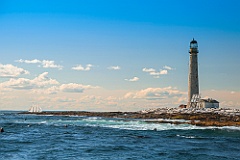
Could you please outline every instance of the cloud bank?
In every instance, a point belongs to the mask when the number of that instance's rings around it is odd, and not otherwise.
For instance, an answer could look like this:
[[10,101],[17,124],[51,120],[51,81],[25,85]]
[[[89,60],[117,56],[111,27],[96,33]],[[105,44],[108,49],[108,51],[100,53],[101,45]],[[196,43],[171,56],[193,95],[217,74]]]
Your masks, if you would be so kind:
[[12,78],[7,81],[0,83],[0,88],[3,90],[31,90],[35,92],[36,93],[55,94],[59,93],[60,92],[66,92],[79,93],[83,93],[85,89],[86,90],[89,89],[93,89],[100,88],[97,86],[86,85],[74,83],[61,84],[55,79],[54,79],[48,77],[48,72],[45,72],[32,79],[22,78]]
[[85,90],[88,89],[95,89],[100,87],[98,87],[89,85],[85,85],[74,83],[70,83],[68,84],[62,84],[59,88],[61,91],[66,92],[74,92],[81,93]]
[[149,88],[134,92],[130,92],[125,95],[124,97],[126,98],[141,99],[153,100],[168,99],[166,98],[180,97],[184,95],[184,93],[179,91],[180,90],[175,89],[171,87],[167,87],[163,88]]
[[33,79],[21,78],[12,78],[8,81],[6,81],[2,83],[0,83],[1,88],[16,89],[20,89],[24,90],[29,89],[44,88],[48,86],[48,85],[52,85],[59,84],[59,82],[57,80],[49,78],[47,75],[48,75],[48,72],[45,72],[41,74],[40,75]]

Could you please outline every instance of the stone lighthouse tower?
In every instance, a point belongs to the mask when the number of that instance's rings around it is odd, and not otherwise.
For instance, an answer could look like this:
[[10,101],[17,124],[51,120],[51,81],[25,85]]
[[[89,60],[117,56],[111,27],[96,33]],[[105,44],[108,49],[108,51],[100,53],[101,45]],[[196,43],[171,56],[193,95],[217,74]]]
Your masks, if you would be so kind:
[[199,95],[199,89],[198,72],[198,46],[197,41],[193,39],[190,43],[190,51],[189,49],[190,56],[189,69],[188,86],[188,107],[190,107],[192,97],[194,96],[192,95]]

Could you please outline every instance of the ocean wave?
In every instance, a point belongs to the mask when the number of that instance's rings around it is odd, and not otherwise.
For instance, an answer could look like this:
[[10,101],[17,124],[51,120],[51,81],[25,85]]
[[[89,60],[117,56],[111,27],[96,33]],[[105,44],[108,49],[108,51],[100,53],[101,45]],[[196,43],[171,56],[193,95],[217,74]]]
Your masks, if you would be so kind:
[[240,131],[240,126],[225,126],[223,127],[219,127],[220,129],[225,130],[236,130]]
[[[197,130],[212,129],[233,130],[240,130],[240,127],[228,126],[224,127],[204,126],[206,127],[192,125],[190,124],[182,124],[160,123],[149,123],[145,122],[150,120],[129,119],[113,118],[91,117],[55,117],[57,116],[43,118],[42,116],[36,116],[28,117],[30,116],[26,117],[21,117],[21,119],[15,119],[12,121],[13,123],[24,124],[32,124],[47,125],[62,126],[66,126],[70,125],[79,126],[101,127],[120,129],[129,130],[155,130],[159,131],[168,130],[192,130],[199,129]],[[4,123],[4,119],[0,122]],[[186,121],[184,120],[178,120],[181,121]],[[153,120],[151,121],[157,121],[155,120],[157,119]]]
[[180,137],[188,139],[193,139],[198,137],[195,136],[187,136],[181,135],[177,135],[175,136]]
[[168,123],[147,123],[143,120],[134,120],[116,119],[108,119],[96,117],[95,118],[91,117],[87,117],[89,118],[84,118],[83,121],[84,121],[86,126],[93,126],[113,128],[131,130],[159,130],[157,131],[165,130],[180,129],[184,130],[195,129],[200,129],[203,127],[199,127],[187,124],[181,124],[177,125]]

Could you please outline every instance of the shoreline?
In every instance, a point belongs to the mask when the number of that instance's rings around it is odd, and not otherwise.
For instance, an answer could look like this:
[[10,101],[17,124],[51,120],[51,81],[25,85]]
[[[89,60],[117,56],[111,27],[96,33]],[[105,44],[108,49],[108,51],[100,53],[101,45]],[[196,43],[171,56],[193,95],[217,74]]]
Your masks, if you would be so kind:
[[138,112],[99,112],[77,111],[45,111],[37,113],[31,112],[22,112],[19,114],[30,114],[43,115],[66,116],[78,116],[99,117],[112,118],[135,119],[144,119],[148,123],[161,123],[182,124],[189,124],[199,126],[215,126],[219,127],[228,126],[235,126],[240,127],[240,109],[228,109],[224,108],[214,109],[196,109],[190,108],[186,109],[186,108],[182,109],[176,108],[158,108],[156,109],[143,110]]

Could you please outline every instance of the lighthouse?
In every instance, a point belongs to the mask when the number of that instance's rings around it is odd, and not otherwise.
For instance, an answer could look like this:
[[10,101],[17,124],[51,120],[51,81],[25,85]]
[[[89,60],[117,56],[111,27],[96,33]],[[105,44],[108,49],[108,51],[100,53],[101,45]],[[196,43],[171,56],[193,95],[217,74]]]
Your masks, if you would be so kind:
[[191,100],[195,95],[199,95],[199,88],[198,71],[198,45],[197,41],[193,39],[190,43],[190,51],[189,49],[190,56],[189,67],[188,84],[188,107],[190,107],[191,101]]

